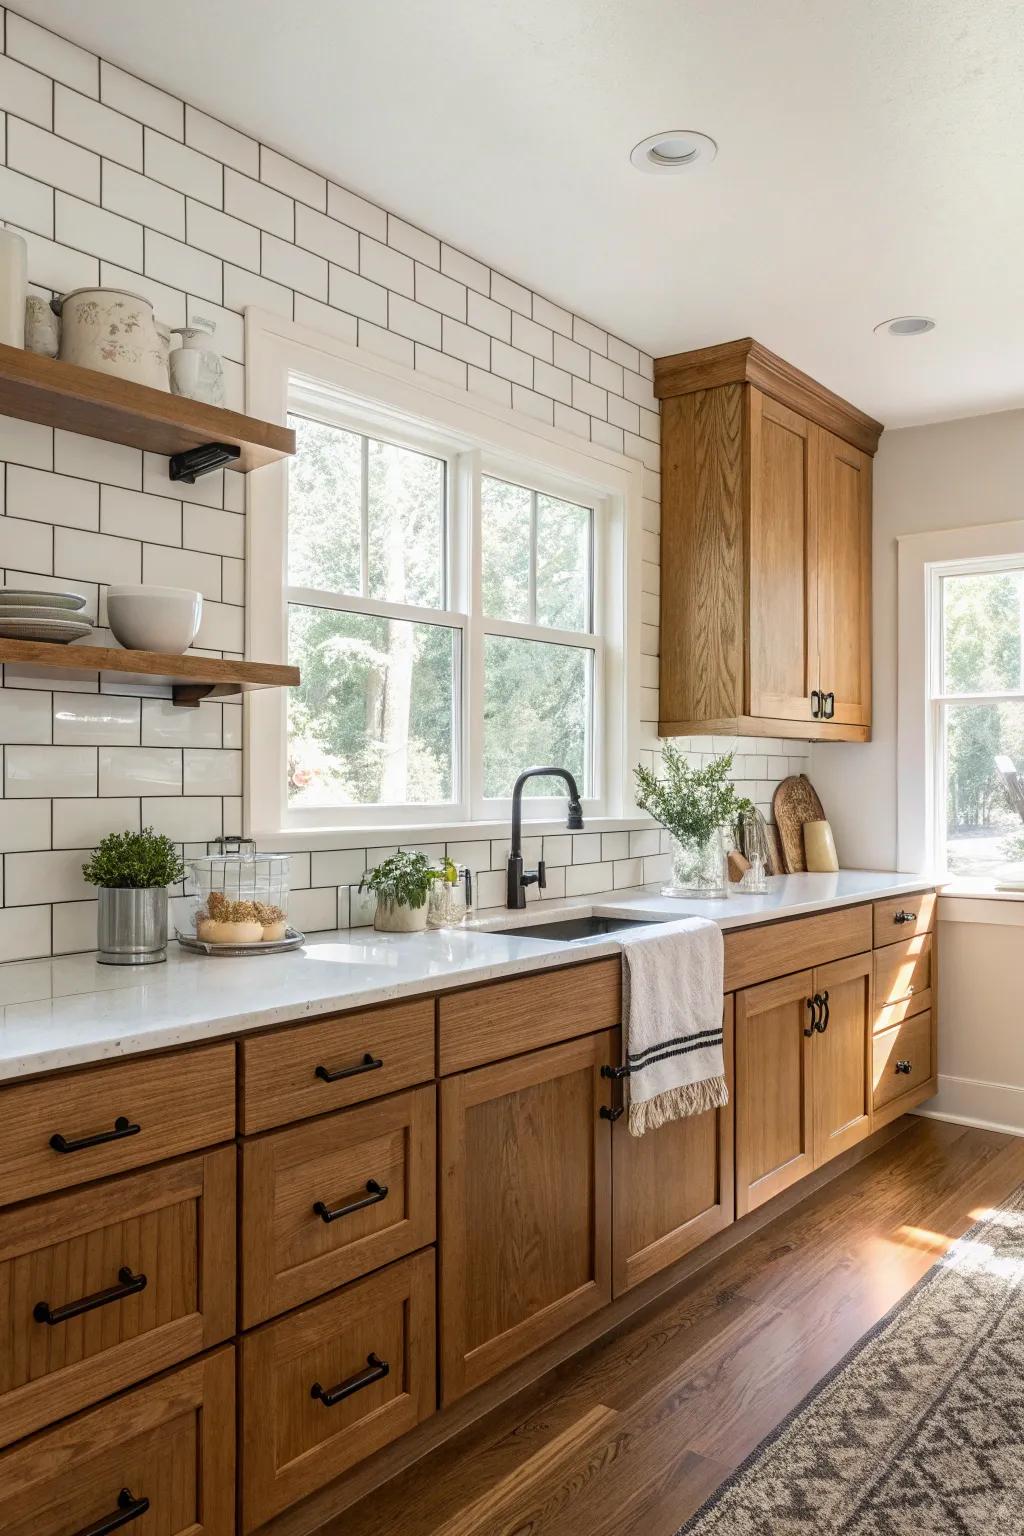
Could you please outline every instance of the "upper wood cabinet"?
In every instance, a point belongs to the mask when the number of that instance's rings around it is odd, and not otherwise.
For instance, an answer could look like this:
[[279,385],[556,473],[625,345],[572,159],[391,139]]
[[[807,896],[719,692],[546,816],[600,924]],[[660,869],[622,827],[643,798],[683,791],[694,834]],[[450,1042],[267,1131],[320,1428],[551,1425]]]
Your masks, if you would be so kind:
[[662,472],[660,733],[665,736],[713,732],[844,740],[868,740],[871,718],[871,464],[882,426],[749,339],[657,360],[654,390],[662,401]]

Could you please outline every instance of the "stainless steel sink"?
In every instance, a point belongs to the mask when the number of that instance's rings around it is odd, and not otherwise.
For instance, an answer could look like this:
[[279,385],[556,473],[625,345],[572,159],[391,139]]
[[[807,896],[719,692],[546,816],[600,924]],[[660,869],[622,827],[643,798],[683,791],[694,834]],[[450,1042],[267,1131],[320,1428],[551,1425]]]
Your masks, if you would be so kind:
[[612,917],[586,916],[538,923],[516,927],[502,927],[492,931],[508,936],[523,937],[562,943],[582,941],[591,938],[612,934],[618,931],[649,925],[650,919],[636,920]]

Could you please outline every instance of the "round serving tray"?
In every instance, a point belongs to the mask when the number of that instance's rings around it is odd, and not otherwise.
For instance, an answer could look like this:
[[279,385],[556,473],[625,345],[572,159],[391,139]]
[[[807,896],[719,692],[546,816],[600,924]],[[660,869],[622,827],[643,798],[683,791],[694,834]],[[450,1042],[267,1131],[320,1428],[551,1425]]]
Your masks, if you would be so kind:
[[193,938],[177,935],[177,941],[182,948],[205,955],[238,957],[289,951],[301,947],[305,942],[305,935],[293,929],[289,928],[284,939],[250,944],[209,943]]

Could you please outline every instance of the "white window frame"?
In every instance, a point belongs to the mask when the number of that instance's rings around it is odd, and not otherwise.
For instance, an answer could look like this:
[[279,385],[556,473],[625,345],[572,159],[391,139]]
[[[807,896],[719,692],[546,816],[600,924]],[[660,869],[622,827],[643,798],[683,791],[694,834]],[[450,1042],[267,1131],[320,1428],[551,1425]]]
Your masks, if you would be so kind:
[[[449,515],[446,610],[419,609],[334,594],[326,605],[348,611],[375,612],[450,626],[461,631],[462,675],[460,707],[461,760],[467,769],[457,803],[292,811],[286,804],[286,695],[283,690],[252,693],[246,699],[247,768],[243,823],[249,836],[292,838],[309,847],[310,835],[359,833],[420,828],[486,835],[510,813],[510,800],[482,797],[482,751],[470,751],[470,741],[481,743],[483,638],[484,632],[586,646],[594,651],[593,791],[583,802],[584,819],[637,818],[631,769],[639,759],[641,465],[636,461],[518,416],[498,405],[276,316],[250,310],[246,315],[247,409],[255,416],[284,422],[289,409],[448,459],[448,493],[474,509],[473,527]],[[593,632],[586,635],[483,618],[480,603],[479,479],[484,473],[529,484],[533,489],[593,508]],[[287,607],[301,589],[286,588],[287,468],[284,462],[253,472],[248,479],[247,560],[247,657],[280,662],[287,657]],[[564,796],[527,800],[530,822],[565,824]]]
[[949,703],[996,703],[1008,699],[1024,699],[1024,690],[970,695],[946,695],[942,687],[942,577],[1024,568],[1024,521],[997,524],[905,536],[898,539],[898,588],[897,869],[921,874],[940,880],[947,874],[945,844],[945,779],[943,717]]

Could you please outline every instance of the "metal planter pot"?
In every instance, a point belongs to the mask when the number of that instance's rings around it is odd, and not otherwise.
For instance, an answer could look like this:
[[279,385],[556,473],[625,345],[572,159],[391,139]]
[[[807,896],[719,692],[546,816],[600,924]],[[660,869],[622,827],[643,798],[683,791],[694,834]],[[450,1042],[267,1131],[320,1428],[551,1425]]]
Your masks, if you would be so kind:
[[100,963],[116,965],[145,965],[165,961],[168,932],[168,893],[165,887],[142,889],[103,888],[99,890],[97,959]]

